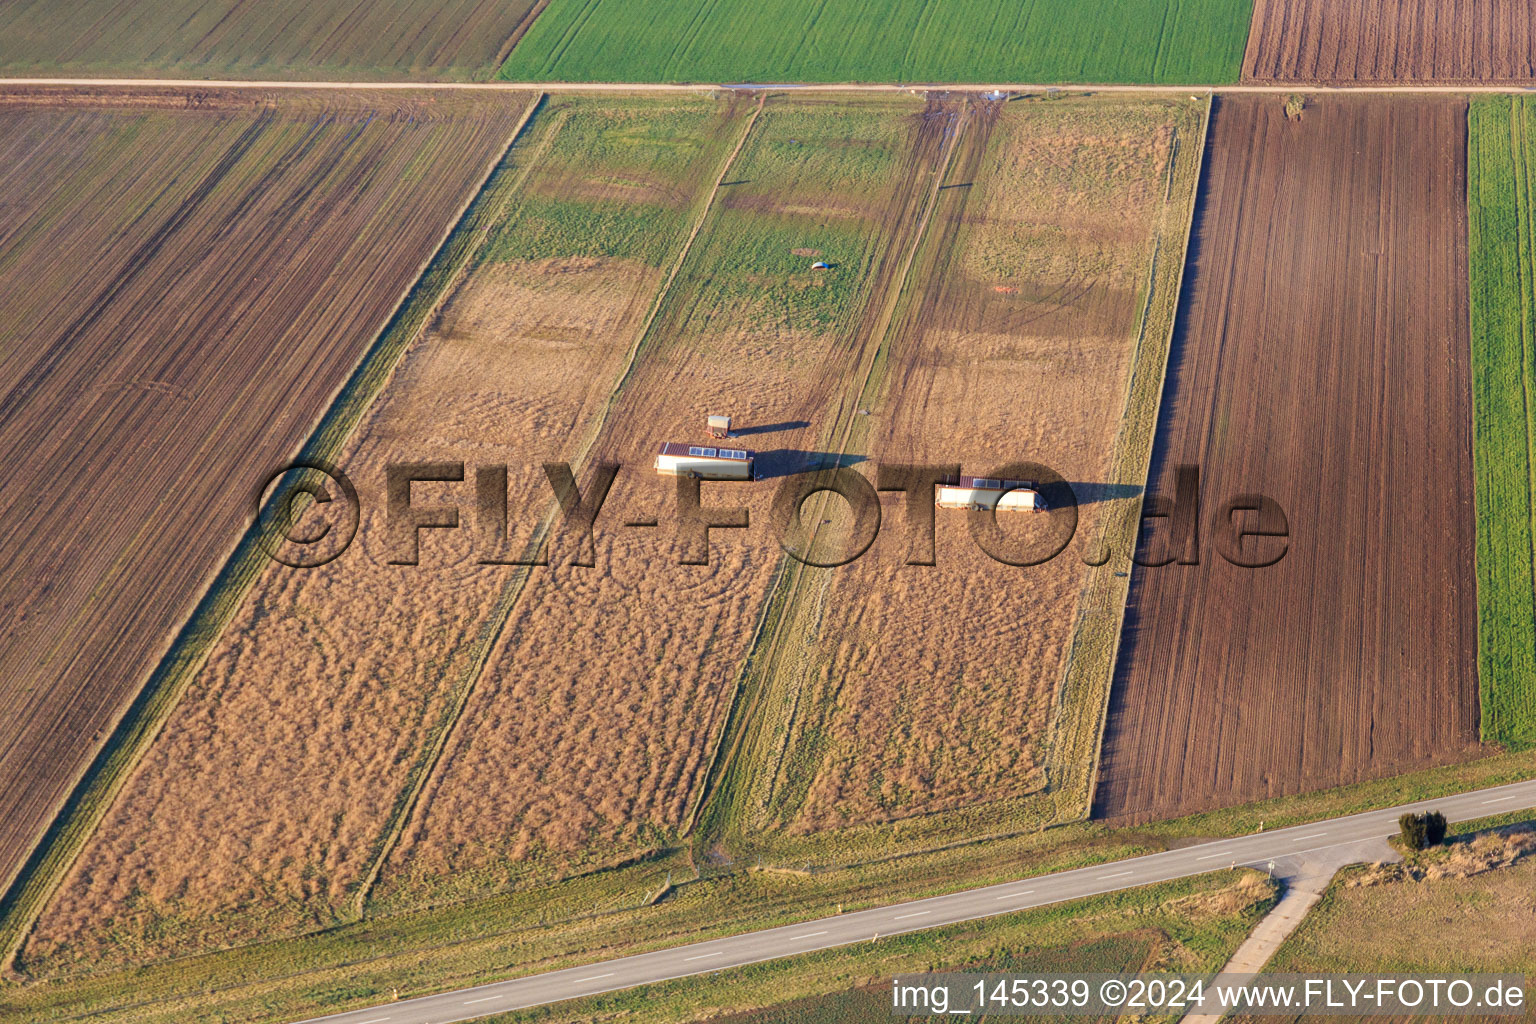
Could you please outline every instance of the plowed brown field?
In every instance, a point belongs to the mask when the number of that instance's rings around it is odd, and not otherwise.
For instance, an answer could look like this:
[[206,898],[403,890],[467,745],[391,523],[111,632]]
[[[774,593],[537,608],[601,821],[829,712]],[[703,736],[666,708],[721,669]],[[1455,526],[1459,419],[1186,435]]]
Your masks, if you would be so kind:
[[[1299,121],[1287,119],[1278,96],[1219,100],[1210,139],[1200,215],[1155,451],[1154,489],[1170,495],[1177,463],[1200,465],[1205,536],[1200,565],[1136,569],[1105,745],[1096,811],[1113,819],[1171,815],[1364,779],[1455,758],[1472,751],[1478,737],[1465,190],[1465,102],[1451,99],[1380,101],[1329,97],[1308,104]],[[1289,552],[1272,568],[1246,569],[1227,563],[1214,549],[1212,517],[1222,500],[1259,491],[1277,500],[1289,517]]]
[[1352,82],[1474,82],[1529,81],[1536,79],[1536,8],[1527,0],[1256,0],[1243,66],[1243,81]]
[[[723,412],[755,432],[738,443],[759,450],[758,472],[772,478],[799,469],[851,413],[862,368],[883,336],[884,311],[915,239],[958,114],[951,104],[888,99],[850,102],[791,98],[768,103],[751,132],[596,443],[593,457],[623,464],[602,517],[595,570],[560,565],[533,575],[417,813],[383,878],[385,892],[408,900],[447,886],[460,891],[550,877],[623,858],[677,835],[687,821],[781,555],[766,521],[777,478],[750,484],[703,484],[704,505],[746,507],[752,527],[713,534],[708,566],[682,566],[672,534],[675,481],[654,474],[650,463],[661,441],[700,439],[707,413]],[[660,529],[623,528],[621,522],[659,517]],[[830,272],[810,269],[817,257],[835,264]]]
[[[274,565],[258,581],[37,928],[26,956],[36,970],[47,960],[157,955],[246,940],[344,916],[403,811],[402,795],[421,772],[500,625],[501,603],[521,571],[478,559],[515,556],[550,493],[539,463],[574,458],[616,384],[669,266],[755,105],[749,97],[550,101],[541,108],[486,194],[491,231],[481,260],[429,331],[413,345],[339,462],[357,483],[363,511],[357,543],[325,568],[305,573]],[[464,462],[464,482],[415,484],[416,503],[455,501],[464,527],[452,534],[423,532],[419,565],[394,565],[385,527],[385,467],[392,462]],[[476,536],[473,509],[477,467],[509,466],[509,515],[517,535],[505,551],[493,551]],[[646,190],[618,207],[634,213],[635,234],[561,235],[561,225],[588,223],[616,205],[592,198],[617,182]]]
[[12,97],[0,108],[0,189],[6,208],[0,246],[0,451],[6,467],[0,495],[0,741],[0,881],[6,883],[247,524],[253,490],[307,436],[507,139],[525,103],[357,94],[342,97],[295,94],[274,102],[253,96],[204,96],[195,110],[184,95]]
[[156,72],[193,78],[241,78],[376,81],[382,79],[483,78],[496,71],[548,0],[373,0],[364,4],[343,0],[163,0],[153,4],[124,6],[112,0],[89,0],[63,5],[46,0],[5,0],[6,31],[0,35],[0,70],[12,74],[155,76]]

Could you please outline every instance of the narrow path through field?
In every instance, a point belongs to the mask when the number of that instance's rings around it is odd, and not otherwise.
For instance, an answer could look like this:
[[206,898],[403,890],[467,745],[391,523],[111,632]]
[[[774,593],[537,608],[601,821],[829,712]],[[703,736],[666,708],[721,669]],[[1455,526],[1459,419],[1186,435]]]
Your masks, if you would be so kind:
[[1536,85],[1431,83],[1346,85],[1297,82],[1278,84],[1190,84],[1186,85],[1051,83],[712,83],[534,82],[374,82],[135,78],[51,78],[17,77],[0,79],[0,89],[23,87],[169,88],[226,89],[334,89],[376,91],[453,90],[520,92],[619,92],[682,93],[723,89],[849,93],[920,93],[937,90],[972,93],[1001,92],[1019,93],[1055,90],[1077,93],[1141,93],[1170,95],[1200,93],[1238,94],[1341,93],[1467,94],[1472,93],[1516,94],[1536,92]]

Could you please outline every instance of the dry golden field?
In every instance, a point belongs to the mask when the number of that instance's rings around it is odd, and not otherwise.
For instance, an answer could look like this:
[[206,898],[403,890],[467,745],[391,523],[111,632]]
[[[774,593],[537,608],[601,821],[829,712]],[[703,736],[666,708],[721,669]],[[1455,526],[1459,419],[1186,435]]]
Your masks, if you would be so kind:
[[[705,505],[746,507],[752,528],[715,533],[708,566],[680,566],[672,529],[675,482],[652,473],[650,462],[661,441],[700,439],[708,412],[728,412],[752,432],[738,441],[759,452],[758,473],[774,478],[798,469],[850,411],[854,381],[879,341],[885,301],[916,236],[931,177],[946,154],[945,137],[958,108],[904,100],[856,101],[772,99],[759,115],[596,442],[593,456],[625,465],[608,499],[594,570],[559,566],[531,577],[384,880],[385,892],[402,898],[443,888],[459,891],[539,879],[616,861],[676,837],[684,830],[781,555],[766,524],[775,479],[703,486]],[[622,522],[649,516],[662,520],[657,529],[624,528]],[[836,265],[829,273],[809,269],[817,257]]]
[[[1188,194],[1175,194],[1167,173],[1177,142],[1190,166],[1200,143],[1201,107],[1189,102],[1066,100],[1013,103],[979,110],[962,135],[878,373],[850,447],[879,462],[958,464],[966,474],[990,475],[1007,463],[1033,461],[1053,469],[1072,485],[1080,503],[1076,537],[1061,555],[1035,567],[1006,565],[984,554],[971,539],[967,512],[938,510],[934,566],[908,565],[902,494],[886,495],[882,533],[868,554],[848,568],[802,570],[784,623],[765,644],[764,681],[735,794],[733,832],[745,841],[764,828],[807,834],[1024,797],[1043,788],[1051,723],[1090,570],[1109,511],[1133,508],[1140,477],[1116,477],[1112,459],[1126,422],[1129,384],[1158,227],[1169,204],[1187,209]],[[1044,549],[1054,529],[1047,516],[1002,516],[1008,536]]]
[[[697,207],[743,128],[753,104],[684,101],[547,101],[514,148],[490,198],[501,204],[478,264],[426,334],[411,348],[339,463],[356,482],[364,512],[356,543],[338,560],[311,572],[273,565],[260,578],[37,930],[27,956],[40,960],[98,955],[106,935],[118,934],[117,953],[131,956],[227,943],[344,916],[370,871],[498,626],[495,617],[519,570],[478,560],[516,555],[516,537],[502,553],[477,539],[473,519],[476,466],[507,463],[511,480],[510,520],[524,523],[549,501],[539,463],[575,457],[582,430],[598,418]],[[464,462],[465,482],[416,484],[417,504],[453,499],[463,507],[463,530],[423,534],[419,565],[394,565],[384,522],[385,465],[405,461]],[[618,207],[635,230],[592,236],[565,227],[613,211],[602,192],[624,185],[649,190]]]

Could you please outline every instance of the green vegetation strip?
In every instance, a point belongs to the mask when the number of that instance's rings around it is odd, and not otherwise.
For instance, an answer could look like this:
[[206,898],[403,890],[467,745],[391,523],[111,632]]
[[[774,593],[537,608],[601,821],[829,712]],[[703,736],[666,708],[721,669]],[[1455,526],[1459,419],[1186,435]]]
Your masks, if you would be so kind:
[[[14,971],[16,955],[31,926],[85,846],[133,769],[158,733],[256,578],[271,561],[253,529],[241,539],[169,650],[128,709],[0,902],[0,951],[6,972]],[[330,461],[335,459],[370,405],[384,386],[411,340],[429,323],[483,239],[489,182],[506,169],[509,152],[541,101],[533,101],[455,219],[446,227],[443,240],[399,305],[296,457],[300,461]]]
[[982,0],[817,0],[680,0],[662,6],[627,0],[552,0],[501,68],[501,78],[520,81],[733,82],[1083,82],[1222,83],[1238,79],[1252,8],[1252,0],[1028,0],[1004,5]]
[[1536,458],[1536,406],[1533,402],[1533,377],[1536,373],[1536,247],[1531,217],[1536,209],[1536,104],[1528,97],[1499,96],[1474,99],[1469,112],[1469,160],[1468,185],[1474,416],[1474,469],[1476,485],[1480,684],[1483,740],[1522,748],[1536,743],[1536,589],[1533,584],[1536,526]]

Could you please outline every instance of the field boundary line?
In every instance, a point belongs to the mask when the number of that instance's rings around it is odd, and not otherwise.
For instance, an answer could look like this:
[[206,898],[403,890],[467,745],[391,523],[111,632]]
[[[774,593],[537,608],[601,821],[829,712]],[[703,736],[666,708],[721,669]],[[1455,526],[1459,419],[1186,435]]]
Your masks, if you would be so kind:
[[[528,568],[523,568],[508,582],[481,631],[481,638],[474,658],[464,671],[466,682],[461,695],[446,715],[447,719],[424,762],[424,768],[398,805],[397,818],[385,842],[380,846],[370,870],[354,896],[354,914],[361,919],[384,866],[417,809],[421,797],[436,775],[441,759],[459,729],[466,708],[520,598],[531,573]],[[576,447],[573,471],[580,474],[625,384],[630,379],[664,301],[714,203],[720,187],[743,146],[767,99],[764,93],[745,125],[736,145],[723,162],[713,186],[701,201],[700,211],[643,324],[626,354],[625,366],[593,424]],[[553,502],[531,537],[525,553],[532,555],[546,539],[559,509]]]
[[551,0],[536,0],[535,4],[529,9],[514,27],[508,37],[498,49],[490,76],[493,80],[510,57],[512,50],[522,39],[549,4]]
[[[32,929],[167,720],[268,561],[253,524],[229,548],[219,570],[178,629],[163,656],[111,727],[105,742],[70,791],[0,899],[0,974],[17,977],[17,959]],[[510,151],[524,124],[542,101],[542,91],[530,103],[504,144],[495,149],[486,167],[417,270],[308,435],[293,452],[294,459],[327,459],[340,451],[392,375],[410,340],[434,317],[439,304],[430,301],[421,316],[413,318],[411,305],[432,287],[427,279],[440,259],[453,260],[453,241],[485,186]]]
[[1172,96],[1198,94],[1452,94],[1528,95],[1536,91],[1536,82],[1423,82],[1343,84],[1301,80],[1273,83],[1240,82],[1171,84],[1063,82],[740,82],[469,81],[407,80],[379,81],[144,78],[0,76],[0,90],[39,87],[72,88],[216,89],[394,91],[477,91],[561,93],[643,92],[678,93],[725,91],[758,92],[785,90],[807,93],[911,93],[942,92],[965,93],[1136,93]]
[[[1182,232],[1183,245],[1177,273],[1172,283],[1172,308],[1162,346],[1157,391],[1150,399],[1151,420],[1144,453],[1137,468],[1143,491],[1137,503],[1138,509],[1145,500],[1157,429],[1165,396],[1168,367],[1190,255],[1190,243],[1200,202],[1201,179],[1214,103],[1208,96],[1204,103],[1188,202],[1189,210]],[[1103,738],[1110,705],[1132,580],[1129,575],[1113,611],[1115,623],[1111,638],[1106,681],[1097,696],[1091,755],[1083,802],[1066,821],[1079,821],[1091,818],[1102,760]],[[1143,356],[1148,322],[1154,314],[1155,290],[1157,286],[1156,262],[1163,249],[1164,234],[1159,230],[1155,240],[1146,301],[1140,323],[1134,359],[1127,385],[1125,415],[1132,415],[1137,373]],[[1085,617],[1110,610],[1079,607],[1079,618],[1064,671],[1053,731],[1065,713],[1066,691]],[[1177,137],[1170,157],[1168,195],[1176,179]],[[1133,546],[1136,541],[1138,518],[1126,532]],[[1062,743],[1052,743],[1052,753],[1060,755]],[[1093,581],[1091,576],[1084,589],[1086,593]]]
[[[1172,347],[1179,325],[1179,307],[1182,302],[1196,220],[1202,197],[1201,187],[1205,159],[1215,107],[1214,98],[1209,96],[1205,100],[1189,202],[1189,210],[1183,230],[1183,249],[1173,291],[1173,305],[1165,338],[1157,391],[1152,404],[1151,434],[1139,469],[1143,483],[1143,503],[1156,444],[1156,435],[1166,394],[1168,364],[1172,354]],[[1091,818],[1102,761],[1103,740],[1123,636],[1123,629],[1133,577],[1128,575],[1124,593],[1118,604],[1108,680],[1101,696],[1087,793],[1079,820]],[[1137,532],[1133,529],[1130,539],[1134,545]],[[1147,305],[1150,312],[1151,295]],[[1170,166],[1170,180],[1174,170]]]
[[[777,588],[768,599],[734,685],[727,717],[714,744],[703,785],[694,805],[690,832],[698,826],[700,817],[712,810],[716,792],[730,793],[732,779],[742,747],[751,741],[756,711],[772,674],[769,669],[780,657],[784,626],[796,609],[805,566],[783,554],[773,582]],[[910,244],[871,336],[880,338],[866,357],[858,390],[853,393],[852,410],[860,406],[889,338],[891,327],[924,238],[943,183],[968,122],[969,109],[962,109],[959,122],[945,144]],[[838,465],[845,452],[857,418],[845,410],[839,438],[836,422],[829,435],[837,438]],[[717,812],[727,816],[717,821],[706,819],[705,832],[694,836],[695,843],[719,837],[712,829],[726,829],[730,808],[728,803]],[[769,631],[761,678],[754,670],[765,629]],[[822,495],[821,508],[830,499]],[[728,745],[725,738],[735,732]]]

